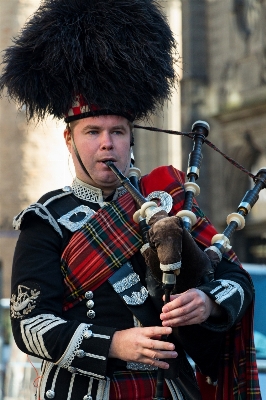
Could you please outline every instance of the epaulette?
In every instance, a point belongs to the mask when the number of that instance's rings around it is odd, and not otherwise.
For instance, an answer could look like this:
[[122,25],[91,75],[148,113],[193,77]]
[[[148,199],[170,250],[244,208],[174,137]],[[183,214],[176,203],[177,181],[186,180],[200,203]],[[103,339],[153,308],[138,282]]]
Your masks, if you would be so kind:
[[[63,237],[62,231],[57,221],[48,208],[48,206],[56,213],[58,217],[69,211],[70,209],[75,207],[77,203],[74,199],[69,197],[73,192],[71,186],[66,186],[62,189],[53,191],[46,194],[40,198],[37,202],[30,205],[13,218],[13,228],[16,230],[20,230],[21,225],[26,214],[33,212],[51,225],[60,236]],[[66,202],[57,201],[63,198],[70,200]]]

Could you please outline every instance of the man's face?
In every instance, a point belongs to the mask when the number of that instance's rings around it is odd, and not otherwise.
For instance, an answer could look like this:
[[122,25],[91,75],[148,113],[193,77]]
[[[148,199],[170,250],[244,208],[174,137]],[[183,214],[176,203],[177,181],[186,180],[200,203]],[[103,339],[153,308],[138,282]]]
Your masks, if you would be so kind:
[[78,151],[82,161],[91,177],[84,172],[77,159],[74,151],[68,131],[66,130],[64,134],[68,148],[72,156],[76,172],[78,178],[85,182],[102,189],[106,195],[110,194],[116,187],[120,186],[115,175],[102,161],[112,160],[118,168],[123,174],[127,175],[130,167],[130,128],[128,120],[123,117],[113,115],[90,117],[77,121],[72,129],[72,133]]

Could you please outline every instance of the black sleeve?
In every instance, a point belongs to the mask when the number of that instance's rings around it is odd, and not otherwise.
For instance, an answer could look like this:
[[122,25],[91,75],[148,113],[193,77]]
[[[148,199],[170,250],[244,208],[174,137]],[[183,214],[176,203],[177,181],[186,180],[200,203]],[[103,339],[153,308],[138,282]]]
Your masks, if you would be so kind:
[[73,369],[82,374],[103,378],[106,373],[109,349],[115,328],[93,325],[86,323],[81,323],[78,319],[70,320],[64,317],[62,303],[64,291],[63,278],[60,268],[60,259],[65,242],[50,224],[30,211],[24,218],[20,235],[15,250],[12,274],[11,319],[13,334],[18,347],[24,352],[54,363],[73,372]]
[[198,288],[205,293],[218,304],[222,307],[223,311],[222,316],[218,318],[210,317],[203,323],[199,325],[183,326],[176,329],[175,333],[185,350],[197,365],[203,374],[210,376],[213,381],[217,380],[218,365],[222,347],[225,339],[225,335],[228,330],[243,317],[253,297],[253,285],[247,273],[238,265],[223,258],[216,270],[214,281],[199,286]]
[[226,331],[234,324],[238,322],[243,316],[247,308],[251,302],[254,296],[254,291],[251,279],[245,270],[237,264],[229,261],[224,258],[218,265],[215,272],[215,280],[206,284],[202,284],[198,288],[208,295],[213,300],[223,308],[225,318],[220,319],[210,318],[204,322],[203,326],[210,330]]

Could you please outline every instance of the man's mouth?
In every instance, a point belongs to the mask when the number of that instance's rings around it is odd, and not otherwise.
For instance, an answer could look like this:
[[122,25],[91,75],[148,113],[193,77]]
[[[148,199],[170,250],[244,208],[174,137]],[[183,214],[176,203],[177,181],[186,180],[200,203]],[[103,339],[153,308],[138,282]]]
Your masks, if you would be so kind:
[[107,165],[108,167],[108,163],[112,162],[113,163],[117,161],[113,158],[105,158],[107,159],[103,159],[99,161]]

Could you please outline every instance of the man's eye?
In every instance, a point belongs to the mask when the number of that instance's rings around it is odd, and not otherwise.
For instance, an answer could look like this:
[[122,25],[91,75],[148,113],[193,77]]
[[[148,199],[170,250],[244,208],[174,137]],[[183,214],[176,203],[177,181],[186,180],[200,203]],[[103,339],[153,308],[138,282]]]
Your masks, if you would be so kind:
[[117,130],[112,132],[114,133],[112,134],[118,135],[122,135],[123,133],[123,131]]
[[95,135],[98,134],[98,131],[94,130],[91,130],[87,131],[87,134],[91,135]]

